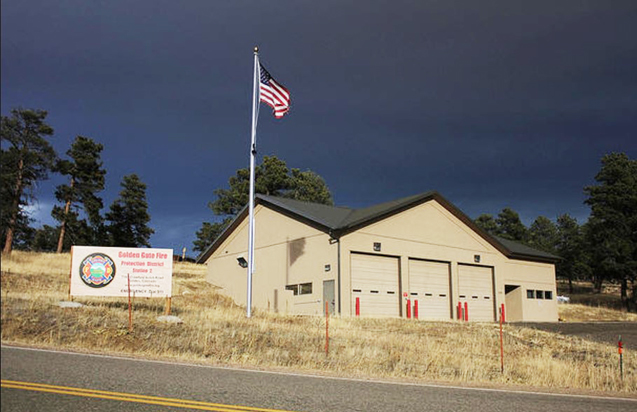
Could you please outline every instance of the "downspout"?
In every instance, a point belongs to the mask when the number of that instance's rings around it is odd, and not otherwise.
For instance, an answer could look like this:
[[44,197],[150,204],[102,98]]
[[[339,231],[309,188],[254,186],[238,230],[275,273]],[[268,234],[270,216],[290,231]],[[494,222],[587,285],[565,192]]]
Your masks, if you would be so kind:
[[332,244],[337,243],[337,290],[338,314],[341,315],[341,248],[340,237],[337,237],[331,229],[328,233],[330,237],[329,243]]

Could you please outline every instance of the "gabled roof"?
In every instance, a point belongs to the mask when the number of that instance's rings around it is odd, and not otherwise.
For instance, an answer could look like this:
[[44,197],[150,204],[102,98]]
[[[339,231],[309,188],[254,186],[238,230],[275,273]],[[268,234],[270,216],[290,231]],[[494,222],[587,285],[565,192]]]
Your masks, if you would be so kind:
[[[330,206],[284,198],[256,194],[255,204],[261,204],[297,220],[301,221],[327,233],[335,239],[353,231],[434,199],[493,246],[506,256],[513,259],[529,260],[553,263],[560,259],[555,256],[509,240],[490,235],[479,227],[467,216],[437,192],[431,191],[360,209]],[[228,236],[249,213],[246,206],[216,240],[197,259],[198,264],[204,262]]]
[[522,260],[538,260],[538,258],[541,258],[551,262],[556,262],[562,258],[543,251],[538,250],[520,243],[507,239],[497,236],[491,236],[494,238],[500,243],[506,247],[511,253],[510,257]]

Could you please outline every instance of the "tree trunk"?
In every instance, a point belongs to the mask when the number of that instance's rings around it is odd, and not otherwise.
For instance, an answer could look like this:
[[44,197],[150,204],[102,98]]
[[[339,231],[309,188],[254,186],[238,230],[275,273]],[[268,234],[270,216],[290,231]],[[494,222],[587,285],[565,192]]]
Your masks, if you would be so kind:
[[23,185],[23,172],[24,162],[22,158],[19,161],[15,189],[15,197],[13,201],[10,220],[7,228],[5,244],[2,253],[9,255],[12,250],[12,244],[19,211],[20,199],[22,195]]
[[596,293],[600,293],[602,292],[603,278],[602,276],[595,276],[593,280],[594,286],[594,292]]
[[569,294],[573,294],[573,286],[572,275],[568,277],[569,293]]
[[621,279],[621,299],[622,305],[627,309],[625,310],[630,310],[630,303],[628,299],[628,281],[625,277]]
[[[62,253],[63,247],[67,217],[69,212],[71,203],[71,199],[69,198],[65,205],[64,217],[61,223],[60,231],[60,235],[58,241],[57,249],[57,253]],[[70,183],[71,193],[74,187],[74,179],[72,176]]]

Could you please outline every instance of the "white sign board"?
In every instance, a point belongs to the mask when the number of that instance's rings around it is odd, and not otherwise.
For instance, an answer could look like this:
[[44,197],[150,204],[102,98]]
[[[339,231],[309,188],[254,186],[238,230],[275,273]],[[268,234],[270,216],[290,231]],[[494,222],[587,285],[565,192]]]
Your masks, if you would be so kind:
[[128,296],[130,278],[130,294],[139,297],[171,297],[172,289],[172,279],[173,249],[126,248],[87,246],[72,246],[72,257],[70,283],[70,292],[72,296],[108,296],[117,297]]

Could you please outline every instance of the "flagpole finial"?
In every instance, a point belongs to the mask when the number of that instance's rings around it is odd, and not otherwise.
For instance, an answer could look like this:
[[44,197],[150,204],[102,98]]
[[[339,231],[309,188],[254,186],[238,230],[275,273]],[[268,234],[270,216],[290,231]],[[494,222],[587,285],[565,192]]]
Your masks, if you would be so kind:
[[259,49],[258,46],[255,46],[254,49],[254,53],[258,53]]

